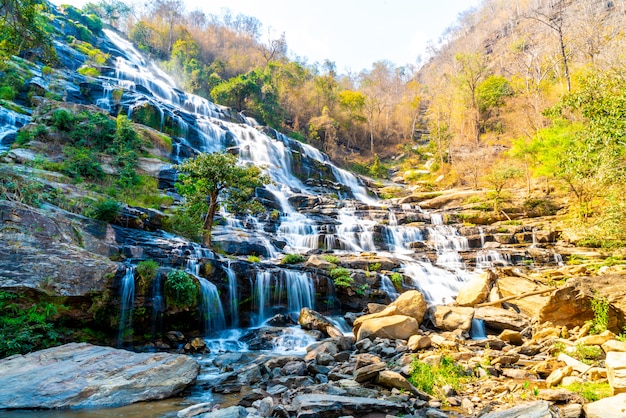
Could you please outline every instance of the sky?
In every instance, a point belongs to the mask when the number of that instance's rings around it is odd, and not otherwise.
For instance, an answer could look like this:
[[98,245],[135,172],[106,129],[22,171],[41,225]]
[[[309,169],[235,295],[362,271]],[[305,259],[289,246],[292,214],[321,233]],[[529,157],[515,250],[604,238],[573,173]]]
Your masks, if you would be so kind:
[[[456,23],[459,14],[479,4],[481,0],[317,0],[313,1],[297,0],[185,0],[187,11],[199,9],[205,12],[220,15],[224,8],[229,8],[233,15],[242,14],[255,17],[263,24],[262,40],[268,39],[267,32],[270,27],[274,38],[285,32],[290,57],[306,57],[308,63],[323,62],[326,58],[334,62],[339,73],[357,72],[371,68],[373,63],[380,60],[389,60],[397,66],[409,64],[417,65],[419,56],[425,57],[426,48],[429,41],[436,42],[445,29]],[[80,7],[87,1],[81,0],[54,0],[54,4],[67,3]]]

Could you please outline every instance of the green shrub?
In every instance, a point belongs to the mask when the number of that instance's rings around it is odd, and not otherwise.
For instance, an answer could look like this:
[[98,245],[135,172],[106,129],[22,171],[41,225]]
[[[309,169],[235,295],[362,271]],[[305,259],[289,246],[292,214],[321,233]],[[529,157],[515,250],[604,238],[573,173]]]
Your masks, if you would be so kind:
[[333,264],[339,264],[340,261],[338,257],[333,255],[325,254],[320,257],[321,258],[326,261]]
[[287,254],[281,259],[281,264],[295,264],[300,263],[304,261],[304,257],[302,255],[298,254]]
[[252,263],[257,263],[261,261],[261,258],[259,256],[253,255],[249,255],[246,260]]
[[105,199],[98,201],[90,214],[89,212],[90,217],[109,223],[114,221],[116,217],[120,214],[121,208],[120,203],[114,200],[110,199]]
[[403,282],[403,275],[397,272],[393,272],[390,278],[391,281],[394,285],[397,288],[401,287]]
[[381,263],[373,263],[368,265],[368,271],[372,272],[376,272],[380,270],[382,266]]
[[0,290],[0,359],[15,354],[24,354],[39,349],[47,348],[59,344],[60,334],[57,327],[51,321],[58,311],[57,305],[45,302],[38,302],[33,304],[31,300],[23,305],[18,303],[21,296]]
[[594,402],[604,398],[609,397],[613,395],[612,389],[608,382],[585,382],[581,383],[577,382],[571,385],[565,386],[565,389],[579,394],[589,402]]
[[74,124],[74,119],[71,113],[64,109],[56,109],[52,114],[52,126],[56,127],[60,131],[69,132],[72,128]]
[[596,293],[590,302],[592,310],[594,314],[594,318],[592,321],[592,327],[590,331],[593,334],[600,334],[606,330],[608,326],[609,303],[606,298]]
[[28,144],[34,137],[33,133],[31,131],[25,130],[20,130],[17,134],[17,136],[15,142],[16,145],[21,146]]
[[89,148],[83,147],[66,147],[62,150],[68,158],[62,163],[62,171],[74,178],[80,179],[84,177],[89,179],[98,180],[103,178],[105,174],[99,161],[94,153]]
[[199,292],[198,285],[194,278],[182,270],[174,270],[169,273],[164,284],[164,292],[166,299],[167,306],[173,306],[179,308],[190,308],[196,305]]
[[16,97],[16,93],[15,89],[11,86],[5,86],[7,85],[0,87],[0,99],[5,100],[12,100]]
[[342,267],[338,267],[333,269],[329,273],[330,277],[332,278],[336,287],[342,288],[346,288],[352,285],[354,278],[350,277],[350,273],[348,269]]
[[159,265],[156,261],[152,260],[145,260],[139,262],[136,267],[136,271],[138,275],[138,289],[140,289],[141,293],[146,294],[150,288],[153,281],[157,276]]
[[98,77],[101,75],[100,71],[96,68],[88,66],[81,66],[77,71],[79,74],[90,77]]

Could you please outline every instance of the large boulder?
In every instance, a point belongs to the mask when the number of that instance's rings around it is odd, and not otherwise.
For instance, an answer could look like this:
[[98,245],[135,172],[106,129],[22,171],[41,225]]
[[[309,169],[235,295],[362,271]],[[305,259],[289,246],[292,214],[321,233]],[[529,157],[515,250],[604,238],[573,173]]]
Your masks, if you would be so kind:
[[392,315],[368,320],[363,322],[357,333],[357,340],[361,340],[365,338],[374,339],[377,337],[381,338],[398,339],[408,340],[409,337],[416,334],[419,330],[419,324],[414,318],[403,315]]
[[364,397],[343,396],[324,394],[304,394],[295,397],[292,405],[298,410],[298,416],[314,416],[335,417],[352,415],[353,416],[363,416],[367,414],[377,413],[390,414],[395,415],[403,411],[402,405],[390,401]]
[[590,418],[623,418],[626,414],[626,393],[622,393],[615,396],[602,399],[598,401],[584,405],[585,417]]
[[179,393],[195,381],[200,369],[199,365],[193,358],[183,355],[163,353],[133,353],[128,351],[82,343],[73,343],[23,355],[17,355],[0,360],[0,408],[11,409],[92,408],[126,405],[136,402],[168,398]]
[[486,300],[489,292],[492,281],[495,279],[495,275],[490,271],[486,271],[465,284],[459,291],[456,300],[457,305],[464,307],[472,307]]
[[572,328],[594,318],[591,302],[594,298],[605,298],[609,305],[608,314],[608,328],[614,332],[620,332],[626,324],[626,272],[596,276],[591,279],[587,277],[581,277],[568,280],[564,286],[552,294],[546,304],[539,313],[539,320],[543,322],[549,321],[556,325]]
[[[517,276],[507,276],[498,278],[497,284],[501,297],[504,298],[533,292],[545,289],[548,290],[548,287],[526,278]],[[516,306],[524,315],[535,318],[548,302],[549,298],[549,293],[544,294],[528,296],[518,299],[509,300],[507,303]]]
[[422,293],[416,290],[411,290],[401,294],[397,299],[384,309],[379,312],[362,316],[356,319],[353,324],[353,331],[358,340],[362,339],[358,337],[361,326],[369,321],[390,316],[400,316],[413,318],[418,326],[424,318],[427,308],[426,302]]
[[463,307],[447,306],[436,306],[429,308],[428,317],[436,328],[447,331],[453,331],[457,329],[465,331],[469,331],[471,327],[472,321],[474,314],[474,309],[470,307]]
[[500,331],[507,329],[518,331],[521,331],[530,325],[530,319],[524,315],[520,314],[515,311],[492,307],[483,307],[475,310],[474,317],[476,319],[480,319],[484,321],[486,327]]

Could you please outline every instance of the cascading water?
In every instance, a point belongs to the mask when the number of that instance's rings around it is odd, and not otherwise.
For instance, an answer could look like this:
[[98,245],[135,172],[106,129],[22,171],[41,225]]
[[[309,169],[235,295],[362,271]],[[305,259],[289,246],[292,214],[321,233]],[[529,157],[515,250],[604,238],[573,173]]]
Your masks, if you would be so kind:
[[161,280],[158,276],[152,281],[152,311],[151,332],[153,340],[156,340],[156,337],[160,331],[162,326],[163,298],[163,293],[162,289]]
[[134,279],[135,270],[135,266],[128,266],[126,270],[125,274],[120,283],[120,314],[118,335],[118,339],[117,343],[118,347],[122,347],[127,340],[129,336],[132,338],[132,317],[135,294],[135,277]]
[[222,267],[227,276],[229,285],[229,309],[231,324],[230,322],[231,327],[236,328],[239,326],[238,304],[239,304],[238,291],[238,285],[236,275],[234,271],[230,265],[230,261],[228,261],[227,265]]
[[20,128],[24,126],[30,122],[30,116],[18,113],[14,111],[1,106],[0,107],[0,152],[7,150],[15,138],[14,136]]
[[284,270],[270,271],[266,270],[257,272],[254,283],[253,292],[254,297],[253,304],[256,315],[256,325],[261,325],[274,314],[279,313],[299,313],[303,307],[314,308],[315,290],[313,280],[308,272],[282,269]]

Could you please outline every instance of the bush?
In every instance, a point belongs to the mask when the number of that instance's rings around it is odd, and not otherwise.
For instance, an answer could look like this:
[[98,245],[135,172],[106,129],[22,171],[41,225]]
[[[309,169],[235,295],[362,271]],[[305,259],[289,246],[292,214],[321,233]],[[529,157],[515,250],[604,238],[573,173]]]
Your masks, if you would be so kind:
[[72,128],[74,124],[74,119],[71,113],[64,109],[56,109],[52,114],[52,126],[56,127],[60,131],[69,132]]
[[199,292],[198,285],[194,278],[182,270],[174,270],[169,273],[164,284],[164,292],[166,299],[167,306],[173,306],[179,308],[190,308],[196,305]]
[[95,154],[90,149],[83,147],[64,147],[63,150],[68,159],[63,162],[62,169],[63,172],[75,178],[81,178],[83,177],[95,180],[102,179],[105,174]]
[[3,86],[1,87],[0,88],[0,99],[5,100],[12,100],[16,97],[16,92],[14,88],[10,86]]
[[39,349],[47,348],[59,344],[59,333],[51,320],[57,313],[57,306],[47,302],[28,303],[29,307],[23,306],[18,303],[19,295],[0,290],[0,359],[15,354],[24,354]]
[[403,280],[403,275],[397,272],[393,272],[390,278],[390,279],[394,286],[398,288],[402,286]]
[[145,260],[138,263],[136,267],[136,271],[138,275],[138,288],[140,289],[141,293],[146,294],[151,286],[152,282],[157,276],[159,265],[156,261],[152,260]]
[[120,203],[114,200],[110,199],[105,199],[99,201],[95,206],[93,210],[89,215],[93,218],[109,223],[114,221],[119,214],[121,209]]
[[342,267],[338,267],[333,269],[329,272],[330,276],[333,280],[336,287],[342,288],[346,288],[350,286],[354,281],[352,277],[350,277],[350,273],[348,269]]
[[99,77],[101,74],[97,68],[86,66],[81,66],[77,71],[79,74],[90,77]]
[[326,261],[333,264],[339,264],[339,262],[340,262],[338,257],[333,255],[325,254],[326,255],[322,255],[321,258]]
[[302,255],[298,254],[287,254],[281,259],[281,264],[295,264],[300,263],[304,261],[304,257]]

